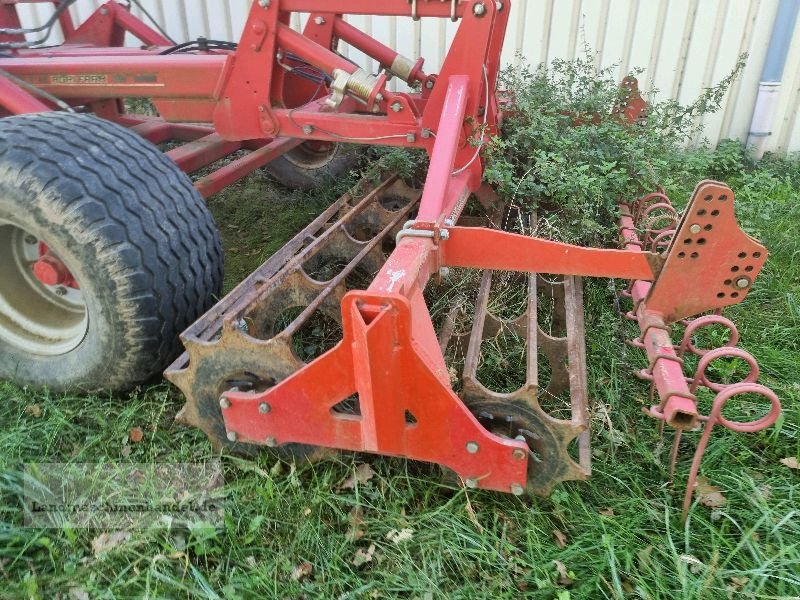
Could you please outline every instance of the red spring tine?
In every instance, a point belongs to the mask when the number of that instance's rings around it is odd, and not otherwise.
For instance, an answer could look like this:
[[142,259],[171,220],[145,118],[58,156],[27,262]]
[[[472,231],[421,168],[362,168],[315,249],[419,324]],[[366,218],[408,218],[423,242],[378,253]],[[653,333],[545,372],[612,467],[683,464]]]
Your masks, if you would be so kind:
[[[781,406],[777,395],[770,389],[762,385],[753,383],[740,383],[727,387],[717,394],[714,400],[711,412],[706,423],[692,463],[683,504],[682,521],[686,520],[691,503],[693,489],[696,485],[696,481],[700,465],[714,425],[718,423],[734,432],[749,433],[760,431],[773,425],[781,414]],[[726,402],[735,396],[748,393],[757,394],[769,399],[771,406],[769,413],[759,419],[749,422],[730,421],[721,414]]]
[[658,200],[671,204],[670,200],[665,194],[658,192],[648,195],[634,202],[632,216],[635,223],[639,222],[642,212],[648,203]]
[[666,229],[657,234],[653,239],[650,246],[650,251],[656,253],[660,250],[665,250],[669,248],[676,231],[675,229]]
[[[678,224],[678,216],[676,211],[671,204],[665,203],[658,203],[650,206],[645,209],[640,220],[640,228],[645,231],[644,245],[649,246],[652,242],[653,238],[653,234],[658,235],[666,231],[676,231]],[[670,220],[663,227],[657,228],[657,224],[666,220]]]
[[692,340],[693,335],[700,329],[714,325],[720,325],[728,329],[730,333],[730,339],[722,348],[734,347],[738,345],[739,339],[739,333],[735,324],[730,320],[720,315],[716,314],[703,316],[687,322],[682,342],[678,350],[678,356],[683,356],[687,350],[697,356],[703,356],[712,350],[710,349],[697,348],[693,345]]
[[[708,351],[702,355],[690,387],[690,391],[694,393],[699,385],[703,385],[715,392],[721,392],[735,385],[755,383],[758,379],[759,373],[759,367],[754,357],[745,351],[739,348],[727,347],[723,347]],[[743,360],[748,364],[750,371],[744,380],[735,384],[722,384],[710,381],[706,375],[706,371],[712,362],[722,358],[739,358]]]

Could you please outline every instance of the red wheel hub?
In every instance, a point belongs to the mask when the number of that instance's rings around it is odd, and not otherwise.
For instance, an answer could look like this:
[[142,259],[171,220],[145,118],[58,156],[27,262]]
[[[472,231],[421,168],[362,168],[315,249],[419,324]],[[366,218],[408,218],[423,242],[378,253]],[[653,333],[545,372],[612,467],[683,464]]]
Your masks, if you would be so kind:
[[59,258],[49,252],[48,246],[40,241],[39,246],[39,258],[33,266],[33,273],[38,280],[45,285],[50,286],[62,286],[76,289],[80,288],[70,271]]

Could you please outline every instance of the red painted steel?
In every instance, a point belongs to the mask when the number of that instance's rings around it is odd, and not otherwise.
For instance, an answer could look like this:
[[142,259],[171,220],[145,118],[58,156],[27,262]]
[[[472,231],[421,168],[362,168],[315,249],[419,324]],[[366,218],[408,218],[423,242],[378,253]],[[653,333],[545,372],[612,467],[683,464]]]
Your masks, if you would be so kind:
[[658,265],[657,256],[637,250],[620,250],[587,248],[490,229],[454,227],[448,229],[448,239],[443,245],[443,265],[453,267],[467,267],[496,270],[504,270],[598,277],[608,277],[653,281],[658,274],[653,264]]
[[[735,324],[718,314],[723,307],[740,302],[751,286],[766,257],[766,249],[741,231],[735,221],[733,207],[734,196],[730,189],[716,182],[702,182],[697,188],[680,224],[675,220],[669,225],[658,229],[652,208],[658,206],[668,215],[674,214],[669,199],[662,191],[621,206],[620,229],[626,248],[633,252],[642,252],[647,245],[658,246],[660,238],[669,245],[664,270],[672,269],[652,283],[640,280],[632,282],[627,294],[635,305],[627,317],[638,322],[642,333],[632,344],[645,350],[650,366],[639,374],[651,382],[651,401],[657,394],[659,402],[646,412],[653,417],[676,428],[670,461],[670,473],[674,472],[683,431],[703,425],[703,431],[692,461],[683,504],[683,520],[687,517],[700,466],[714,426],[719,424],[735,432],[756,432],[772,426],[780,416],[781,406],[778,397],[772,390],[756,383],[759,375],[758,364],[750,354],[736,347],[740,337]],[[727,400],[745,394],[760,396],[769,403],[769,411],[750,422],[731,422],[721,414]],[[725,384],[713,382],[706,372],[714,361],[732,358],[742,360],[749,367],[747,375],[739,382]],[[692,338],[699,330],[711,326],[722,326],[730,332],[729,340],[719,348],[696,348]],[[682,343],[673,346],[670,324],[689,311],[686,306],[718,311],[686,322]],[[716,277],[729,277],[712,289],[728,289],[709,299],[706,286],[687,287],[675,276],[675,272],[691,278],[701,272],[706,284],[713,283]],[[717,393],[708,416],[698,413],[696,392],[701,386]],[[685,377],[683,359],[687,352],[701,357],[693,377]],[[695,261],[704,268],[685,267],[687,261]],[[698,246],[699,235],[707,236],[706,241]],[[672,261],[677,261],[678,267],[670,267]]]
[[51,110],[49,106],[32,95],[7,78],[0,76],[0,106],[12,114],[21,114],[43,112],[47,112]]

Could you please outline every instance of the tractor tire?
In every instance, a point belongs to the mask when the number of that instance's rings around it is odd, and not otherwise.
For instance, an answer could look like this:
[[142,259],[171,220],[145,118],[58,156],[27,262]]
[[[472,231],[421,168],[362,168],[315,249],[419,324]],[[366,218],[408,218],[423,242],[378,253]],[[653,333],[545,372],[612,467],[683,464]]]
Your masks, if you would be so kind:
[[357,146],[334,143],[306,142],[267,164],[265,169],[276,181],[288,188],[303,190],[313,190],[327,184],[350,171],[358,161]]
[[179,351],[179,334],[209,308],[221,291],[223,264],[220,237],[210,212],[186,175],[150,143],[122,127],[90,115],[47,113],[0,118],[0,379],[54,391],[115,391],[128,389],[157,375]]

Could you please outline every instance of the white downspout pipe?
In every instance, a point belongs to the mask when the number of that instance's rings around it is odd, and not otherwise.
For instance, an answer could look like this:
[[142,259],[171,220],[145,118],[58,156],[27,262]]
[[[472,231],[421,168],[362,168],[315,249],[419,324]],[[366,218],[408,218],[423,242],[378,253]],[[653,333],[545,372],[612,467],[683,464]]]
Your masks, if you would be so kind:
[[763,69],[756,102],[753,113],[746,145],[754,147],[754,156],[759,159],[763,156],[768,139],[772,134],[772,126],[774,118],[775,109],[778,102],[783,74],[793,36],[798,13],[800,9],[800,0],[780,0]]

